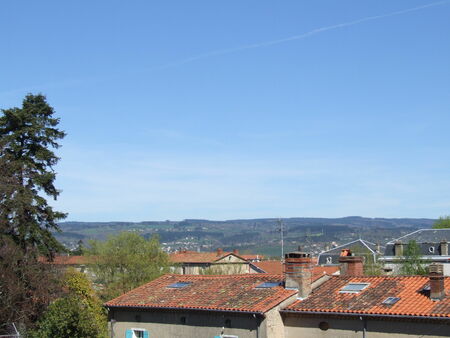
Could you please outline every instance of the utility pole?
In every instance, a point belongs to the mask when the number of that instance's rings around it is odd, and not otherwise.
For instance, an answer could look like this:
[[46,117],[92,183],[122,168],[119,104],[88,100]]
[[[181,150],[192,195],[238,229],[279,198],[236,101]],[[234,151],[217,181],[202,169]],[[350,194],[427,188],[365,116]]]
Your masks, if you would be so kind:
[[284,225],[280,217],[278,220],[278,231],[280,231],[281,243],[281,261],[284,262]]

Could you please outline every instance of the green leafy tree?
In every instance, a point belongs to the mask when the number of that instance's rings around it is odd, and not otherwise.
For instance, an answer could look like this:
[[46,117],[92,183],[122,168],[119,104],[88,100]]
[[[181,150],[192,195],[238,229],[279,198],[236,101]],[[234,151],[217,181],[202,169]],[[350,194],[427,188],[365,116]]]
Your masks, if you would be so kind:
[[53,210],[44,197],[45,195],[55,199],[59,196],[59,192],[54,185],[55,175],[54,167],[59,159],[52,150],[60,146],[58,141],[64,137],[65,133],[57,128],[59,122],[58,118],[53,117],[54,111],[43,95],[29,95],[24,98],[21,108],[4,109],[0,118],[0,168],[4,176],[0,183],[0,236],[6,236],[11,238],[25,251],[32,247],[38,247],[44,254],[48,255],[62,248],[51,233],[52,230],[60,230],[56,222],[62,219],[67,215]]
[[100,289],[100,295],[104,300],[113,298],[154,279],[167,272],[169,267],[168,255],[162,250],[157,236],[152,236],[149,240],[135,233],[127,232],[123,232],[115,236],[110,236],[107,241],[102,242],[98,241],[90,241],[90,247],[87,251],[87,255],[91,257],[91,263],[90,267],[95,277],[95,281]]
[[433,224],[433,228],[435,229],[439,229],[450,228],[450,216],[442,216]]
[[64,286],[67,290],[67,295],[54,301],[48,308],[39,322],[37,330],[31,333],[31,336],[36,338],[57,337],[65,337],[84,338],[86,337],[99,338],[107,336],[107,324],[106,315],[100,301],[95,294],[93,290],[90,282],[85,275],[72,269],[67,271]]
[[401,274],[406,275],[422,275],[427,274],[427,270],[421,258],[422,254],[421,255],[420,247],[415,240],[411,240],[413,241],[409,241],[404,251],[400,270]]

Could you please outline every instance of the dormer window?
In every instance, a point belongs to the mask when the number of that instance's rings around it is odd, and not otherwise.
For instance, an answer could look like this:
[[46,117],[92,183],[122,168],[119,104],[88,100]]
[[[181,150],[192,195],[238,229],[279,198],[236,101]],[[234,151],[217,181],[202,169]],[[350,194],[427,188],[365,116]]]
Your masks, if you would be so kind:
[[368,285],[369,287],[369,283],[350,283],[346,285],[340,290],[340,293],[358,293],[365,289]]

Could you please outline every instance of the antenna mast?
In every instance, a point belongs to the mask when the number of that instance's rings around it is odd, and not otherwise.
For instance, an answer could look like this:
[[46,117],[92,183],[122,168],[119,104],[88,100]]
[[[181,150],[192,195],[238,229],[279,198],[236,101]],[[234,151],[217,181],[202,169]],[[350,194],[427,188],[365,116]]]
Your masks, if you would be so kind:
[[278,231],[280,231],[281,243],[281,261],[284,262],[284,225],[280,217],[278,220]]

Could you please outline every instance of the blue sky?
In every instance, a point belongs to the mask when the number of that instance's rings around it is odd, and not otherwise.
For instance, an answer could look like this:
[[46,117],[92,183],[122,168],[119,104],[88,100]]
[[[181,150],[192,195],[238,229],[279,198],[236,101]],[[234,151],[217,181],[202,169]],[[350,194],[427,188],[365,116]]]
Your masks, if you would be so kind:
[[63,191],[55,207],[69,213],[69,220],[96,221],[123,220],[132,221],[193,218],[217,219],[308,216],[327,217],[358,215],[373,217],[435,217],[450,213],[450,37],[450,1],[387,0],[247,1],[24,1],[2,1],[0,15],[0,108],[19,106],[25,94],[43,92],[61,119],[61,126],[68,134],[58,152],[62,159],[57,168],[57,184]]

